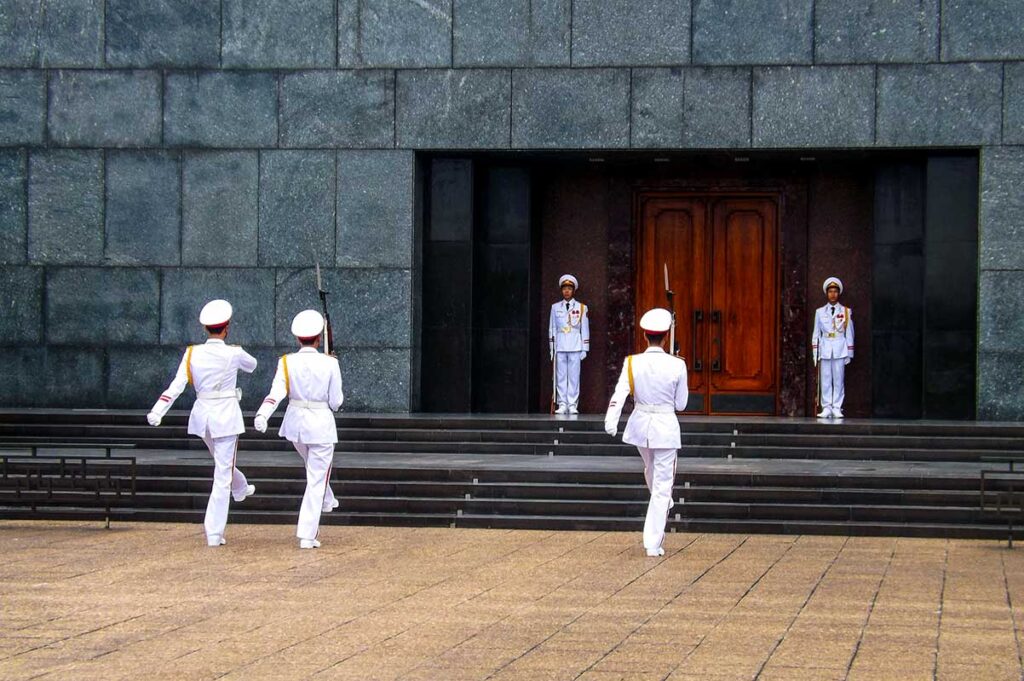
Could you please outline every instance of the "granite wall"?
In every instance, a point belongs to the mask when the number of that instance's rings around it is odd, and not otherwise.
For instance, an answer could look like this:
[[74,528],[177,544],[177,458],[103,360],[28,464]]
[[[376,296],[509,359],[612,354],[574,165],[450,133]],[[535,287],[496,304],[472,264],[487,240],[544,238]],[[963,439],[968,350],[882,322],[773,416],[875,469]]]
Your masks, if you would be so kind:
[[0,6],[0,359],[7,369],[0,385],[0,405],[144,406],[168,378],[182,344],[199,336],[193,317],[205,298],[227,295],[239,309],[234,336],[264,360],[249,395],[266,385],[275,355],[288,345],[288,317],[314,300],[308,267],[315,258],[329,266],[346,379],[355,409],[415,409],[417,239],[414,150],[968,148],[981,149],[978,414],[986,418],[1024,419],[1024,306],[1013,293],[1024,283],[1024,6],[1017,0],[420,0],[5,0]]

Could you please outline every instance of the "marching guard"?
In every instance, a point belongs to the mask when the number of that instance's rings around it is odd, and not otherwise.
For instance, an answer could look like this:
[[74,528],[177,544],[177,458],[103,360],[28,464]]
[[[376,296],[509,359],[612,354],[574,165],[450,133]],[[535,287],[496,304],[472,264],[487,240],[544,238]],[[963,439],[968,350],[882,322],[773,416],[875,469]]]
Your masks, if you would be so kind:
[[590,334],[588,312],[588,307],[573,297],[579,285],[577,280],[572,274],[565,274],[559,280],[562,299],[552,305],[549,321],[549,358],[554,364],[553,369],[555,385],[553,400],[557,405],[556,414],[578,414],[578,405],[580,389],[580,365],[589,352]]
[[202,438],[215,462],[212,490],[208,502],[204,523],[208,546],[215,547],[225,544],[224,534],[228,516],[229,494],[239,503],[256,491],[235,464],[238,435],[245,431],[239,401],[242,393],[236,388],[237,372],[253,373],[258,361],[238,346],[227,345],[225,341],[232,315],[232,307],[226,300],[209,301],[201,310],[199,319],[209,337],[204,344],[188,346],[173,381],[158,399],[147,416],[150,425],[158,426],[174,402],[190,383],[194,386],[197,395],[188,421],[188,433]]
[[634,406],[623,434],[623,442],[636,446],[643,460],[645,480],[651,495],[643,531],[643,543],[648,557],[664,556],[663,544],[668,512],[673,505],[672,496],[678,449],[681,445],[680,427],[676,413],[685,410],[688,399],[687,371],[685,361],[664,351],[664,344],[672,323],[672,313],[665,309],[655,308],[644,314],[639,322],[649,344],[646,352],[626,357],[605,417],[605,431],[614,438],[627,394],[633,394]]
[[254,427],[261,432],[266,432],[269,418],[287,395],[289,403],[279,431],[279,436],[292,442],[306,466],[307,484],[301,504],[296,535],[301,549],[320,548],[318,537],[321,513],[331,511],[339,505],[329,485],[334,449],[338,439],[334,413],[343,403],[342,381],[337,358],[318,351],[325,324],[324,316],[314,310],[305,310],[296,315],[290,328],[301,346],[299,351],[280,357],[270,392],[256,413]]
[[842,281],[836,277],[828,277],[822,285],[827,298],[827,304],[816,310],[812,341],[812,355],[819,372],[819,395],[821,407],[818,417],[843,419],[842,407],[845,395],[845,368],[854,357],[854,328],[852,318],[852,310],[838,302],[839,298],[843,291]]

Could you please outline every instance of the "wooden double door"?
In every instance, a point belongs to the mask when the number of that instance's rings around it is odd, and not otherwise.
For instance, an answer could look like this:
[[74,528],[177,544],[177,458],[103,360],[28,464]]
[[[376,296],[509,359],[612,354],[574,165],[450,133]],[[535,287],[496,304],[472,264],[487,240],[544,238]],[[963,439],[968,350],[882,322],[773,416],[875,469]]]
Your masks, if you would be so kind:
[[[704,194],[645,192],[638,194],[637,318],[650,308],[667,306],[666,279],[673,298],[676,321],[675,339],[678,354],[687,359],[690,396],[687,413],[720,414],[776,414],[779,345],[778,294],[778,196],[769,194]],[[637,323],[637,348],[646,347]]]

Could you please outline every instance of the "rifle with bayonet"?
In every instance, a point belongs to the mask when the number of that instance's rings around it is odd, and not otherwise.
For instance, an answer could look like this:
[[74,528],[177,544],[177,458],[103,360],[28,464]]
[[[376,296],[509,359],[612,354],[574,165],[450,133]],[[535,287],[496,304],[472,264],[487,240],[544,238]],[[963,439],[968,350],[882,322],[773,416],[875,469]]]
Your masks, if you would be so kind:
[[671,288],[670,283],[668,264],[664,263],[664,281],[665,293],[667,300],[667,307],[671,313],[672,319],[670,331],[669,350],[671,355],[679,356],[679,346],[676,340],[676,311],[674,299],[674,292]]
[[325,321],[324,336],[324,353],[330,355],[334,353],[334,342],[333,329],[327,304],[327,297],[329,293],[323,285],[319,264],[317,261],[315,271],[317,291],[320,299],[323,317]]

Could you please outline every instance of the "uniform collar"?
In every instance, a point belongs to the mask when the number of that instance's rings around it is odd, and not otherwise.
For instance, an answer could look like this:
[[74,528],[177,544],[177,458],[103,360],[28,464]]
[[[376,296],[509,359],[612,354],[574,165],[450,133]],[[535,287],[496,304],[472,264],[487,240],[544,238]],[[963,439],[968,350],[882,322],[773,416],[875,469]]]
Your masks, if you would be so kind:
[[664,349],[659,346],[649,346],[645,351],[645,353],[649,352],[664,353]]
[[318,353],[319,351],[318,349],[313,347],[308,346],[304,346],[297,352],[302,353]]
[[208,344],[214,343],[215,344],[225,344],[224,340],[219,338],[208,338],[206,342]]
[[561,302],[564,304],[567,303],[571,304],[575,304],[576,303],[575,298],[571,298],[567,301],[563,299]]

